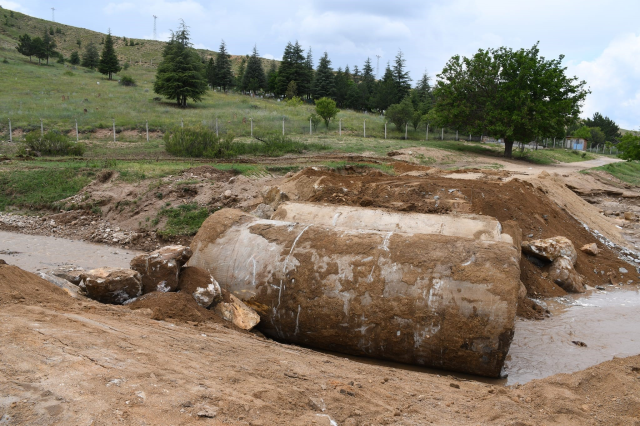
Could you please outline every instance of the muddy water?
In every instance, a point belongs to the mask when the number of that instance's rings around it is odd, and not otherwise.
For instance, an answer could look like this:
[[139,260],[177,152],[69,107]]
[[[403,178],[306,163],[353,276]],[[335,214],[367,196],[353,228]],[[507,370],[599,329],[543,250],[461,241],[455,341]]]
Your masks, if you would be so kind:
[[0,258],[11,264],[31,272],[42,271],[55,268],[62,265],[72,265],[79,266],[85,269],[92,269],[106,266],[127,268],[131,259],[140,252],[133,250],[125,250],[114,247],[85,242],[45,236],[26,235],[0,231]]
[[[611,359],[615,357],[623,357],[640,354],[640,291],[632,287],[625,289],[616,289],[609,285],[610,291],[595,291],[586,296],[570,296],[546,301],[548,308],[552,313],[551,317],[541,321],[517,320],[515,336],[510,349],[505,370],[509,375],[507,384],[522,383],[560,373],[571,373]],[[576,345],[573,341],[585,343],[586,346]]]
[[[633,287],[619,289],[609,286],[607,291],[594,291],[587,295],[567,297],[545,301],[547,307],[552,313],[551,317],[541,321],[517,320],[516,331],[505,368],[508,380],[495,380],[465,375],[454,375],[463,378],[501,384],[521,383],[559,373],[571,373],[611,359],[615,356],[621,357],[640,354],[640,292]],[[128,267],[130,259],[140,252],[79,241],[50,237],[17,234],[0,231],[0,259],[32,272],[51,269],[68,263],[88,269],[105,266]],[[348,357],[356,360],[389,368],[403,368],[432,374],[449,375],[453,373],[357,357]],[[572,341],[583,342],[587,346],[578,346]]]

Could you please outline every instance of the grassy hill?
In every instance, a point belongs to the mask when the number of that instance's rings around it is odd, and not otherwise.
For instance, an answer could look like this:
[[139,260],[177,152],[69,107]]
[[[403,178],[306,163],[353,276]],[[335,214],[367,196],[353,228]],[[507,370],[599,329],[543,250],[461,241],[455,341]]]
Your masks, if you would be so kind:
[[[100,50],[100,44],[106,34],[98,32],[41,19],[6,9],[0,9],[0,50],[14,50],[17,43],[18,37],[26,33],[33,37],[42,36],[44,32],[53,29],[53,37],[58,45],[57,50],[67,58],[76,50],[82,53],[83,49],[90,43],[95,43]],[[162,51],[167,42],[151,40],[134,39],[135,46],[128,45],[129,37],[125,35],[114,35],[115,47],[117,55],[122,63],[127,62],[137,66],[156,66],[161,59]],[[197,49],[201,56],[207,59],[216,56],[217,52],[204,49]],[[233,66],[237,69],[242,59],[243,55],[231,55]],[[263,59],[265,70],[271,61]],[[123,37],[126,37],[127,42],[126,46]]]

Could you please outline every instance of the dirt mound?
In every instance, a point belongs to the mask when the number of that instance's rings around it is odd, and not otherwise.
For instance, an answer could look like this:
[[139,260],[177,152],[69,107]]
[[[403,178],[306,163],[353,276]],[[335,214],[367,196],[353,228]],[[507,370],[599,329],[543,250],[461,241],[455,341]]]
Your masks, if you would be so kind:
[[[570,239],[576,248],[588,243],[597,243],[602,250],[598,256],[592,257],[579,251],[576,270],[586,278],[586,284],[593,286],[609,282],[608,274],[614,275],[618,281],[636,280],[636,273],[620,277],[619,268],[623,267],[634,272],[634,267],[618,259],[617,254],[603,245],[564,209],[557,205],[542,189],[538,189],[529,183],[517,180],[501,181],[499,172],[487,179],[471,180],[450,178],[438,175],[430,175],[422,177],[380,175],[344,176],[324,170],[305,169],[286,182],[287,189],[294,191],[300,201],[325,202],[344,205],[380,207],[400,211],[410,211],[422,213],[475,213],[495,217],[501,222],[515,220],[521,228],[524,240],[564,236]],[[531,297],[551,297],[566,294],[563,290],[547,278],[548,265],[542,264],[523,256],[521,263],[521,278]]]
[[153,292],[145,295],[128,305],[133,310],[148,308],[153,312],[152,319],[182,323],[193,322],[198,323],[211,322],[223,325],[229,328],[235,328],[232,324],[220,318],[212,311],[210,311],[198,305],[191,295],[185,292]]
[[75,305],[76,301],[64,290],[45,280],[31,273],[14,266],[0,263],[0,305],[16,304],[16,303],[33,305],[35,304],[51,306],[50,305],[62,307]]

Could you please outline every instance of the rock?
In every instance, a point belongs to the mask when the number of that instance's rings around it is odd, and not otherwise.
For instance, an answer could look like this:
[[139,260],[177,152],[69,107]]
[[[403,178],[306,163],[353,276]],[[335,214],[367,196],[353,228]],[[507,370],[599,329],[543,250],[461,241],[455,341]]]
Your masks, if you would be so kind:
[[197,414],[198,417],[207,418],[215,418],[217,415],[217,409],[204,405],[199,410]]
[[7,264],[6,261],[5,261],[2,259],[0,259],[0,265],[5,265]]
[[573,266],[577,260],[577,253],[571,241],[565,237],[561,236],[551,238],[528,241],[523,241],[521,246],[523,251],[528,254],[547,260],[551,262],[562,256],[570,260]]
[[230,190],[226,190],[223,195],[224,195],[225,198],[229,198],[232,197],[232,191]]
[[634,212],[625,212],[624,215],[624,219],[628,221],[634,221],[636,220],[636,216]]
[[78,286],[73,284],[67,280],[59,277],[41,272],[38,272],[37,275],[49,282],[64,290],[71,296],[75,298],[83,298],[85,297],[79,294],[79,290]]
[[518,294],[518,298],[519,300],[523,300],[526,298],[527,294],[527,290],[524,284],[523,284],[521,280],[520,283]]
[[582,278],[573,267],[572,261],[568,258],[564,256],[560,256],[554,260],[549,271],[549,278],[565,290],[565,291],[573,293],[584,293],[586,290],[583,284],[583,280]]
[[61,278],[75,285],[79,285],[81,281],[81,275],[84,271],[84,269],[79,267],[72,266],[70,267],[63,267],[57,268],[49,272],[52,275]]
[[224,319],[231,322],[238,327],[245,330],[250,330],[258,324],[260,320],[260,316],[252,309],[235,296],[233,294],[223,291],[223,301],[215,305],[214,312]]
[[208,308],[213,304],[221,300],[222,296],[221,288],[216,280],[206,270],[196,267],[183,267],[180,272],[178,289],[182,292],[191,294],[198,304],[204,308]]
[[596,243],[589,243],[591,244],[586,244],[582,246],[580,250],[590,255],[594,256],[598,255],[599,251],[598,247]]
[[271,217],[275,212],[275,211],[270,205],[262,203],[257,206],[251,213],[259,218],[264,219],[271,219]]
[[183,265],[188,261],[192,254],[189,247],[178,245],[172,245],[163,247],[150,253],[142,254],[137,256],[132,259],[130,264],[132,269],[139,272],[142,276],[143,294],[149,293],[155,291],[160,291],[164,292],[177,290],[179,282],[179,272]]
[[624,274],[628,273],[628,270],[626,268],[622,267],[620,267],[619,270],[620,273]]
[[285,193],[280,190],[279,188],[274,186],[262,192],[263,202],[269,205],[275,209],[283,202],[289,201],[289,196]]
[[85,272],[81,275],[82,281],[79,288],[90,298],[103,303],[118,304],[122,304],[128,300],[142,295],[142,279],[140,274],[136,270],[116,268],[99,268]]

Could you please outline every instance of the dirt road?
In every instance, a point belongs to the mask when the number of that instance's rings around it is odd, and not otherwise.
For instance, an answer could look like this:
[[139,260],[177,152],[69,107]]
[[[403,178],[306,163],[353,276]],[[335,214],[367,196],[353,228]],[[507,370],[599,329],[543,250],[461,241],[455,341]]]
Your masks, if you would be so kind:
[[542,165],[511,160],[503,159],[491,160],[492,163],[496,163],[502,165],[504,169],[518,174],[521,179],[524,176],[535,176],[544,170],[550,173],[567,174],[577,172],[591,168],[598,167],[608,164],[623,161],[619,159],[601,156],[596,159],[587,161],[568,163],[561,163],[546,165]]

